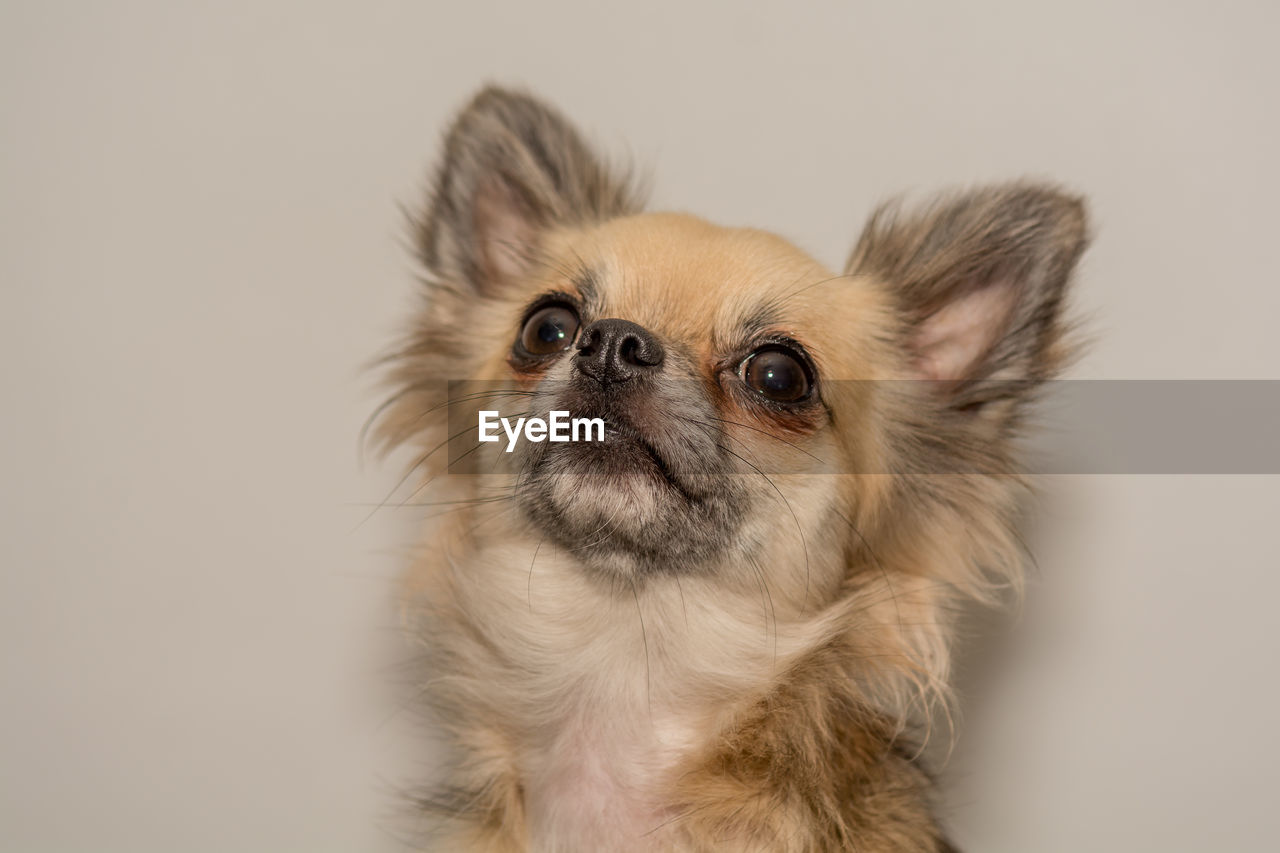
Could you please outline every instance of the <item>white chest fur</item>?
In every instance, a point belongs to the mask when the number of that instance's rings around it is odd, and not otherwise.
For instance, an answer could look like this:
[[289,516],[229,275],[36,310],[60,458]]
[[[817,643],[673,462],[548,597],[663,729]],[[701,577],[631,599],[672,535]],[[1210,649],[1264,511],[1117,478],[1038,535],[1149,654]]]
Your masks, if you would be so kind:
[[661,798],[670,775],[695,742],[689,722],[664,711],[651,716],[641,709],[600,708],[567,717],[552,738],[528,752],[525,781],[527,818],[533,851],[603,850],[651,850],[661,846],[666,826],[674,816]]
[[467,695],[484,707],[483,717],[497,722],[513,749],[533,851],[672,849],[673,814],[664,796],[686,757],[712,738],[736,703],[764,688],[798,642],[784,627],[781,638],[758,590],[745,590],[740,596],[696,579],[664,579],[646,584],[642,593],[627,582],[601,585],[554,549],[508,544],[473,552],[446,570],[455,613],[467,621],[466,630],[442,629],[436,641],[452,645],[453,659],[474,661],[474,671],[465,674]]

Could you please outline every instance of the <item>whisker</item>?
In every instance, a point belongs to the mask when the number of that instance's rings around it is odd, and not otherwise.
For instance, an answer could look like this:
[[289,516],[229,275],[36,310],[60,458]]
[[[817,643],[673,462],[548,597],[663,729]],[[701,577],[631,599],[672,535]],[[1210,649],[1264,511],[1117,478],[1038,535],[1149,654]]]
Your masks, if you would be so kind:
[[640,626],[642,634],[642,640],[644,648],[645,664],[646,698],[651,720],[652,716],[651,675],[650,670],[649,647],[643,615],[638,593],[633,575],[631,579],[631,589],[636,606]]
[[778,436],[766,430],[743,423],[735,421],[724,419],[709,415],[708,417],[713,421],[723,424],[737,426],[757,432],[782,443],[808,456],[823,465],[829,464],[824,460],[801,447]]
[[[422,521],[431,520],[455,513],[465,511],[472,508],[470,505],[464,505],[462,506],[456,506],[438,513],[430,514],[422,516]],[[497,503],[513,499],[512,496],[495,500],[492,502]]]
[[802,612],[806,609],[810,583],[810,564],[806,538],[802,527],[791,503],[773,480],[755,465],[740,455],[726,447],[720,445],[721,449],[742,461],[763,477],[777,493],[788,509],[792,517],[801,540],[805,561],[805,572],[806,576],[804,597],[801,608]]
[[689,631],[689,625],[687,608],[679,573],[677,572],[674,576],[680,598],[683,618],[684,620],[686,631]]
[[407,508],[420,508],[437,506],[484,503],[510,499],[511,495],[504,496],[494,496],[442,501],[430,501],[404,502],[393,505],[379,504],[375,502],[346,502],[346,506],[365,507],[372,506],[392,509]]
[[828,277],[798,288],[789,292],[785,292],[771,299],[768,305],[769,308],[774,309],[781,307],[784,303],[816,287],[845,279],[851,279],[857,277],[852,274],[845,273]]
[[[470,431],[474,427],[468,427],[450,436],[416,461],[414,465],[397,484],[392,493],[399,489],[412,473],[424,464],[430,456],[441,449]],[[487,442],[476,442],[473,446],[448,463],[447,468],[457,464],[464,458],[482,447]],[[413,498],[434,481],[436,477],[433,477],[411,492],[406,500]],[[526,417],[531,413],[528,411],[513,414],[512,417]]]
[[[358,434],[357,445],[360,463],[363,464],[363,450],[368,442],[369,432],[380,417],[390,408],[405,397],[413,393],[429,391],[433,386],[447,382],[447,380],[432,379],[409,384],[384,400],[364,422]],[[413,423],[414,428],[427,416],[441,409],[462,403],[488,398],[505,397],[533,397],[537,392],[520,389],[493,389],[495,390],[473,392],[457,397],[452,397],[444,402],[427,408],[418,414]]]
[[[773,627],[773,666],[776,671],[778,650],[778,629],[776,609],[770,592],[768,588],[767,579],[763,568],[753,554],[747,554],[746,558],[751,565],[759,582],[762,593],[762,608],[765,619],[765,636],[767,641],[768,636],[770,615],[772,615]],[[767,610],[764,609],[767,601]]]
[[539,541],[535,549],[531,560],[528,574],[527,589],[528,602],[530,611],[533,612],[532,597],[532,592],[531,594],[534,565],[539,552],[546,537],[544,535]]

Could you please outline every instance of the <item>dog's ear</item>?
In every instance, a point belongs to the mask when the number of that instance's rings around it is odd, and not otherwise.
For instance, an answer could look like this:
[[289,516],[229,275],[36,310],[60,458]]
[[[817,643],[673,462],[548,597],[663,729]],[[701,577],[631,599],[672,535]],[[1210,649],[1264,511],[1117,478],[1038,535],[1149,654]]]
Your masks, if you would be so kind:
[[847,272],[872,276],[894,289],[903,320],[912,376],[937,383],[947,389],[947,400],[960,407],[975,408],[983,402],[981,393],[978,380],[1032,380],[1022,388],[1051,376],[1062,362],[1062,310],[1065,287],[1087,241],[1085,207],[1081,200],[1046,184],[1019,183],[982,188],[946,197],[914,213],[904,215],[895,203],[881,208],[871,217],[848,263]]
[[529,95],[492,87],[482,90],[459,115],[446,136],[444,154],[425,215],[420,222],[418,235],[421,260],[435,277],[489,296],[501,289],[503,283],[526,272],[537,254],[540,235],[549,227],[598,221],[634,211],[639,207],[627,180],[614,177],[562,115]]

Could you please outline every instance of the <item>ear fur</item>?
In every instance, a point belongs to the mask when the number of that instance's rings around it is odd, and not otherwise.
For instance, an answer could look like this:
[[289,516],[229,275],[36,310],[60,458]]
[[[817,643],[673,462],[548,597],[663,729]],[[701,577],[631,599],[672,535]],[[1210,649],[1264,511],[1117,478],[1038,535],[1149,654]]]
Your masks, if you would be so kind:
[[627,180],[614,177],[562,114],[529,95],[490,86],[480,91],[459,115],[446,136],[443,157],[424,217],[417,228],[421,261],[437,278],[469,287],[482,295],[495,293],[505,281],[525,271],[536,252],[540,233],[550,227],[598,221],[639,210],[640,204]]
[[973,380],[1032,380],[1023,387],[1051,376],[1061,366],[1062,303],[1069,277],[1087,242],[1084,201],[1047,184],[1021,182],[980,188],[945,197],[919,211],[904,215],[897,204],[884,205],[872,215],[847,265],[847,272],[870,275],[890,286],[896,295],[906,331],[904,339],[913,376],[948,385],[956,403],[971,407],[983,402],[972,395]]

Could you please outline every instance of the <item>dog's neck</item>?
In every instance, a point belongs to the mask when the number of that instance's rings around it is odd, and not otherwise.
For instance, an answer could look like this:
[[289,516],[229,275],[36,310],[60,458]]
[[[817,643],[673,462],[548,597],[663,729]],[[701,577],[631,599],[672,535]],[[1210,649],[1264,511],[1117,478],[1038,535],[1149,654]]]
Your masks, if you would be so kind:
[[672,573],[640,579],[601,579],[560,549],[530,536],[489,536],[452,554],[448,590],[466,631],[443,629],[436,639],[463,660],[474,659],[475,667],[466,692],[508,735],[524,793],[530,835],[548,840],[572,837],[574,844],[621,850],[622,839],[643,836],[667,820],[659,795],[681,764],[707,746],[736,710],[765,693],[781,671],[815,642],[825,620],[771,604],[768,587],[734,589],[706,575]]

